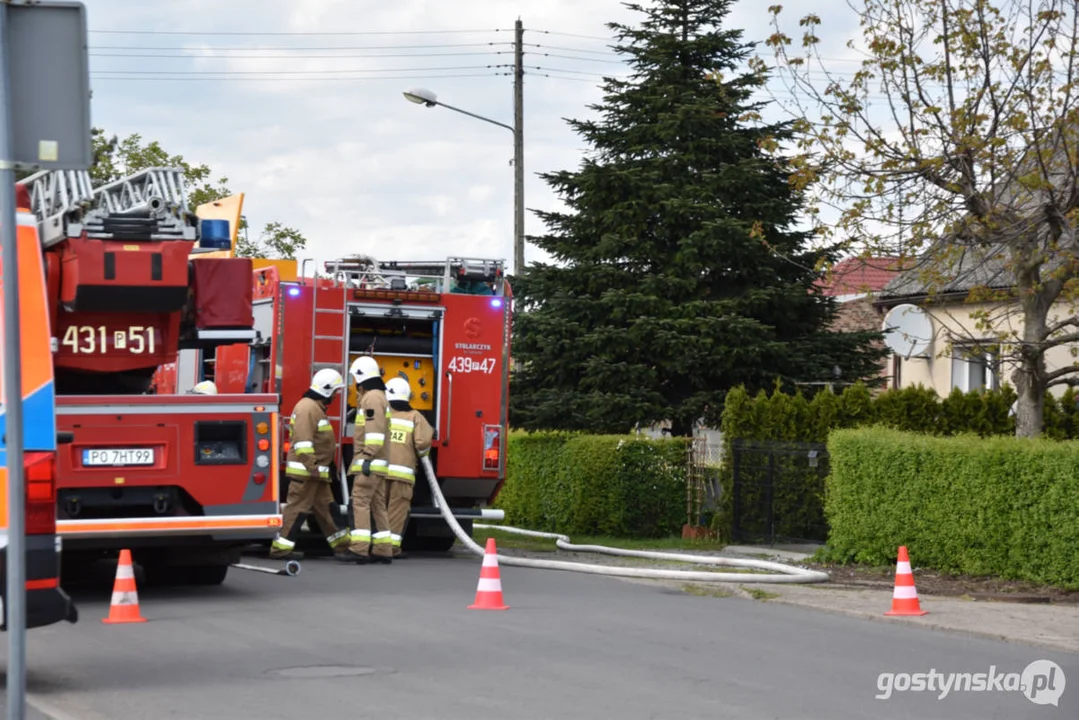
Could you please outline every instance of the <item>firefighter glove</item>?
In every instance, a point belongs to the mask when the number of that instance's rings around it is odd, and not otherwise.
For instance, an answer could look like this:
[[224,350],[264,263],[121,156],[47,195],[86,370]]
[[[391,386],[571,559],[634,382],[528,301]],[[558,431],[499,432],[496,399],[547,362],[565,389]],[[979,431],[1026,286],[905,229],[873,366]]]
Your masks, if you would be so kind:
[[372,464],[370,459],[363,460],[362,469],[362,473],[366,476],[370,476],[371,472],[371,464]]

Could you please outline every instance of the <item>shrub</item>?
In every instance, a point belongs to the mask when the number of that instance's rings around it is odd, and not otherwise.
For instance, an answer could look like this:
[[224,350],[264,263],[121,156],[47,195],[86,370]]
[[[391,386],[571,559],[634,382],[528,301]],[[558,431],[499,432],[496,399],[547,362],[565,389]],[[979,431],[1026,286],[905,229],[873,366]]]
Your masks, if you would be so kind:
[[940,438],[878,427],[833,431],[828,442],[832,470],[826,482],[825,512],[831,527],[826,558],[837,562],[894,563],[899,545],[906,545],[915,565],[943,571],[1033,581],[1079,590],[1079,502],[1079,442],[1019,439],[1012,437],[981,438],[971,434]]
[[601,534],[622,537],[664,537],[678,532],[686,521],[686,474],[685,459],[687,440],[681,438],[654,440],[628,435],[607,436],[552,432],[531,433],[515,432],[509,436],[507,478],[494,506],[505,510],[507,524],[548,532],[557,532],[572,536]]
[[[799,390],[793,396],[782,392],[778,383],[771,396],[762,391],[752,398],[741,386],[727,393],[721,424],[726,462],[720,473],[722,497],[712,526],[728,540],[733,522],[733,489],[732,442],[738,440],[825,443],[831,430],[878,424],[898,430],[945,436],[969,433],[987,437],[1013,434],[1015,426],[1009,410],[1016,397],[1010,386],[997,391],[963,393],[956,389],[941,399],[934,390],[920,386],[874,394],[862,383],[851,384],[838,395],[827,389],[815,393],[808,402]],[[778,535],[784,523],[792,528],[815,526],[815,519],[823,517],[820,473],[796,469],[795,460],[778,460],[787,477],[801,478],[794,486],[788,485],[774,500],[773,510]],[[1071,388],[1058,402],[1048,395],[1045,412],[1047,437],[1062,439],[1079,437],[1079,412]],[[744,471],[745,481],[739,523],[744,527],[763,527],[765,506],[757,501],[761,472]]]

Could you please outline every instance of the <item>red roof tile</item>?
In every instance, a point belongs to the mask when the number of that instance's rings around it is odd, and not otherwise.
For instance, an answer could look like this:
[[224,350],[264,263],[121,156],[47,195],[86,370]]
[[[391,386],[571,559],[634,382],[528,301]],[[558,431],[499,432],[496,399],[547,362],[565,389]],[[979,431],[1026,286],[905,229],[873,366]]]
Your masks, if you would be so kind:
[[836,263],[826,274],[824,278],[816,283],[823,291],[823,295],[832,296],[878,293],[898,274],[898,257],[873,257],[871,258],[849,258]]

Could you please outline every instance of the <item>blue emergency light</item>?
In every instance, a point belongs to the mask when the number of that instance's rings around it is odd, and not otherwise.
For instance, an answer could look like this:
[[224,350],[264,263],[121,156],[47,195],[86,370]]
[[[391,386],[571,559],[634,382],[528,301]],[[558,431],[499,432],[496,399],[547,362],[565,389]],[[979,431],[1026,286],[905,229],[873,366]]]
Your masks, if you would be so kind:
[[201,236],[199,245],[201,249],[224,250],[228,250],[232,247],[229,221],[222,219],[204,219],[201,223]]

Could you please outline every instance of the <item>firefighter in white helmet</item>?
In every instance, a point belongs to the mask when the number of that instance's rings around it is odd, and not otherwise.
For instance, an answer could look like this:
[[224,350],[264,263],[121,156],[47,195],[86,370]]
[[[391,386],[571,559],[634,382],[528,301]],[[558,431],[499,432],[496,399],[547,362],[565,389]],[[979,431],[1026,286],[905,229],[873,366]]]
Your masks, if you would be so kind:
[[[353,519],[348,552],[337,556],[341,561],[365,564],[372,561],[386,563],[391,561],[392,553],[386,490],[387,450],[386,441],[388,410],[384,384],[378,363],[372,356],[361,356],[351,364],[350,373],[357,385],[358,400],[354,423],[353,444],[353,458],[347,473],[353,477],[351,501]],[[377,529],[372,535],[372,518]]]
[[186,394],[217,395],[218,391],[216,384],[212,381],[208,380],[204,380],[191,388]]
[[387,474],[388,482],[388,511],[394,557],[401,556],[402,533],[407,520],[412,500],[417,466],[420,460],[429,454],[433,438],[433,429],[424,416],[410,406],[411,389],[407,380],[396,376],[386,383],[386,395],[389,402],[389,445]]
[[302,557],[295,551],[295,535],[301,523],[300,516],[313,514],[329,544],[337,552],[342,552],[348,541],[348,529],[339,530],[329,509],[333,501],[330,467],[334,459],[337,443],[334,431],[327,414],[327,408],[336,393],[344,387],[343,378],[338,371],[329,368],[320,370],[313,375],[310,388],[296,404],[290,418],[290,446],[286,461],[286,475],[290,481],[281,531],[271,544],[270,558],[287,559]]

